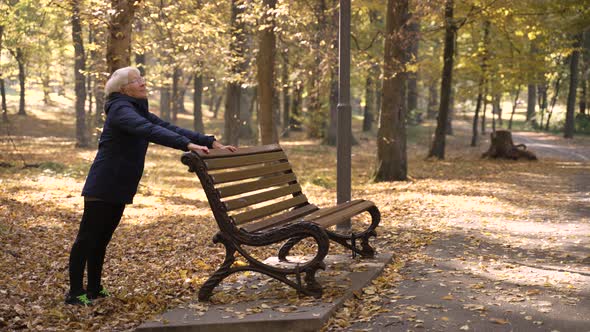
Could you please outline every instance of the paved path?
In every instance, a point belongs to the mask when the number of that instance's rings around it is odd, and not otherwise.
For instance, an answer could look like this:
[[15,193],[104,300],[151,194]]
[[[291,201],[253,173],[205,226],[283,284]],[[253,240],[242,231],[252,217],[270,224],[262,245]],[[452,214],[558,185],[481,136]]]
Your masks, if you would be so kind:
[[558,137],[539,133],[512,133],[515,144],[524,143],[542,159],[562,160],[564,167],[575,168],[565,176],[564,184],[538,183],[540,195],[550,195],[563,200],[565,213],[559,217],[537,222],[522,220],[504,220],[494,223],[477,220],[453,226],[427,247],[423,260],[411,262],[402,272],[404,279],[390,294],[383,294],[381,304],[390,311],[379,315],[368,322],[358,322],[349,327],[350,331],[368,330],[379,331],[590,331],[590,146],[576,146]]

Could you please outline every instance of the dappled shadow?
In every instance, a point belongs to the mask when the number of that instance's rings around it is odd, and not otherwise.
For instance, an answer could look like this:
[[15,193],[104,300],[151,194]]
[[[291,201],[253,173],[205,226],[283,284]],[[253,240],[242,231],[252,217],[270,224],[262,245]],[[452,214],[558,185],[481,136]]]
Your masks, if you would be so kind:
[[422,328],[426,330],[522,331],[536,329],[542,326],[543,330],[583,331],[590,325],[590,265],[577,258],[565,256],[569,251],[568,246],[557,250],[553,248],[540,248],[526,249],[503,242],[494,241],[471,232],[463,233],[453,231],[441,233],[439,238],[427,247],[424,256],[410,262],[401,272],[404,280],[392,291],[383,290],[379,305],[391,311],[372,318],[370,322],[354,324],[347,329],[351,331],[362,329],[380,330]]

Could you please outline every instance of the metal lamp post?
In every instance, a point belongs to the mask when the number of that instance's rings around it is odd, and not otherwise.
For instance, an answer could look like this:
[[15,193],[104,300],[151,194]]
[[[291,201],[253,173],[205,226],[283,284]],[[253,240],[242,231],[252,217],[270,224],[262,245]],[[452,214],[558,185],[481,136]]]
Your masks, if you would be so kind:
[[[340,0],[339,31],[339,77],[338,94],[337,117],[337,205],[351,200],[351,116],[350,93],[350,32],[351,0]],[[351,222],[349,220],[338,225],[337,229],[341,231],[346,231],[351,229]]]

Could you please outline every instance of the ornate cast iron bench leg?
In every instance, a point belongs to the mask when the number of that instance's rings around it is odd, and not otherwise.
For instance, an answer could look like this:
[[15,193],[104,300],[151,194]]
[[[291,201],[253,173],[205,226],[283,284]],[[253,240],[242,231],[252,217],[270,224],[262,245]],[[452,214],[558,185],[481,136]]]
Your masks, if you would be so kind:
[[[275,243],[275,240],[282,237],[285,238],[289,234],[306,234],[303,236],[297,236],[297,238],[302,238],[311,237],[316,241],[318,248],[316,255],[302,266],[298,265],[294,268],[282,268],[268,265],[259,261],[248,253],[239,243],[235,243],[233,239],[220,232],[213,239],[213,243],[222,243],[226,249],[226,256],[224,261],[218,270],[204,283],[199,292],[199,300],[204,301],[208,300],[211,296],[214,288],[225,278],[234,273],[248,271],[258,272],[267,275],[292,287],[302,294],[319,298],[322,294],[322,288],[316,279],[316,274],[319,269],[325,269],[325,263],[322,261],[327,254],[329,249],[329,240],[325,231],[315,224],[307,223],[302,223],[287,227],[273,234],[260,236],[266,238],[262,241],[253,241],[256,245],[263,246],[269,243]],[[232,266],[235,261],[235,255],[237,251],[250,263],[246,266]],[[295,282],[288,277],[295,276]],[[302,274],[305,284],[302,284],[301,279]],[[252,245],[252,243],[242,243],[248,245]]]
[[[380,211],[374,206],[366,210],[371,214],[372,220],[371,225],[364,231],[360,233],[343,234],[326,230],[328,237],[333,241],[349,249],[353,252],[353,255],[358,254],[365,258],[370,258],[375,256],[375,250],[370,246],[369,241],[370,237],[376,237],[375,229],[378,225],[380,221]],[[286,258],[293,247],[303,239],[300,237],[293,237],[284,244],[279,250],[278,257],[281,261],[287,261]],[[358,248],[355,243],[359,238],[361,242],[361,249]]]
[[232,274],[231,267],[235,261],[235,255],[236,249],[232,242],[228,239],[221,233],[217,233],[213,238],[213,242],[217,243],[221,242],[225,247],[226,251],[226,255],[224,261],[216,272],[208,278],[208,280],[200,288],[198,297],[200,301],[207,301],[211,296],[214,288],[224,279],[228,276]]

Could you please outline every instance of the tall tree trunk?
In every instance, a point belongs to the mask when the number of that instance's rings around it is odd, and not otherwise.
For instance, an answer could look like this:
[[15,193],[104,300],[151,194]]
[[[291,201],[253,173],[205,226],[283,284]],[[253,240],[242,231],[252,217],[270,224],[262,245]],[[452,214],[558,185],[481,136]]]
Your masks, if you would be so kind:
[[450,98],[452,87],[452,80],[455,40],[456,28],[453,23],[453,0],[446,0],[445,7],[445,40],[443,56],[444,61],[442,75],[440,105],[438,113],[437,124],[433,141],[432,146],[429,153],[429,157],[435,157],[439,159],[444,159],[445,151],[447,120],[449,115]]
[[[241,89],[241,80],[234,78],[228,82],[225,104],[224,123],[224,139],[227,144],[238,145],[240,129],[240,111]],[[232,38],[230,44],[230,51],[232,56],[239,60],[237,63],[233,62],[230,71],[235,75],[241,75],[245,65],[244,61],[245,49],[245,24],[241,16],[244,11],[244,2],[241,0],[232,0],[231,5],[231,34]]]
[[[409,54],[410,58],[409,61],[412,63],[416,63],[418,59],[419,44],[420,24],[417,16],[412,16],[411,21],[409,25],[409,34],[410,44],[409,46],[410,50]],[[416,110],[418,106],[418,71],[411,71],[406,75],[408,76],[407,87],[407,107],[408,113]]]
[[[2,116],[3,122],[8,122],[7,106],[6,101],[5,83],[3,74],[4,70],[0,70],[0,92],[1,102]],[[2,46],[3,38],[4,26],[0,24],[0,64],[1,62]]]
[[193,86],[194,90],[193,95],[193,127],[195,131],[202,133],[204,132],[203,116],[202,111],[202,101],[203,81],[201,73],[196,73],[194,77]]
[[21,47],[16,48],[15,58],[17,62],[18,66],[18,75],[20,91],[19,96],[19,106],[18,115],[26,116],[25,105],[25,85],[26,79],[25,64],[24,53]]
[[377,168],[375,176],[376,181],[407,180],[407,172],[406,130],[405,125],[406,118],[405,99],[406,73],[404,72],[408,49],[405,45],[407,41],[408,0],[388,0],[387,7],[383,75],[383,102],[378,137]]
[[278,138],[273,109],[274,85],[274,69],[275,61],[274,57],[275,51],[274,16],[273,12],[276,6],[276,0],[263,0],[263,10],[264,14],[262,19],[266,27],[260,33],[259,49],[257,61],[258,75],[258,90],[259,110],[258,117],[260,142],[263,144],[270,144],[278,142]]
[[75,96],[76,124],[76,147],[89,147],[88,133],[86,125],[85,103],[86,95],[86,90],[84,72],[86,69],[84,49],[82,34],[82,30],[80,22],[80,0],[72,0],[72,14],[71,18],[72,26],[72,33],[75,55],[74,75],[75,79]]
[[289,77],[289,60],[288,53],[288,51],[281,52],[283,62],[281,74],[282,91],[283,99],[283,128],[282,137],[289,137],[290,131],[291,120],[290,111],[290,107],[291,97],[289,91],[289,84],[290,86]]
[[511,130],[512,128],[513,119],[518,103],[517,105],[518,101],[520,95],[521,87],[519,84],[515,93],[515,97],[513,102],[511,116],[509,122],[508,129]]
[[173,99],[171,100],[172,106],[172,122],[175,123],[177,122],[177,118],[179,110],[178,96],[179,92],[180,69],[179,67],[175,66],[173,70],[172,85],[172,94],[171,98]]
[[578,66],[580,53],[580,49],[582,38],[582,34],[576,34],[574,44],[573,46],[574,50],[570,58],[570,83],[567,101],[566,117],[564,129],[564,138],[573,138],[575,128],[574,117],[577,91],[579,74]]
[[113,11],[109,18],[109,31],[107,41],[107,51],[106,56],[107,60],[108,72],[111,73],[120,68],[125,67],[130,65],[130,56],[132,27],[132,23],[136,8],[135,4],[137,0],[111,0],[111,6]]

